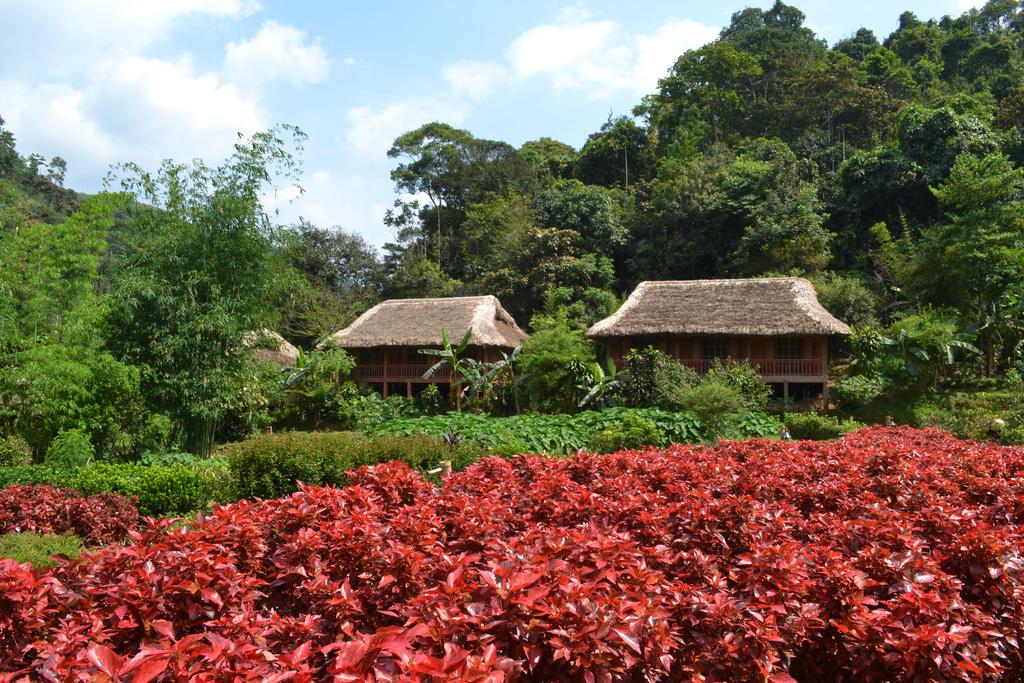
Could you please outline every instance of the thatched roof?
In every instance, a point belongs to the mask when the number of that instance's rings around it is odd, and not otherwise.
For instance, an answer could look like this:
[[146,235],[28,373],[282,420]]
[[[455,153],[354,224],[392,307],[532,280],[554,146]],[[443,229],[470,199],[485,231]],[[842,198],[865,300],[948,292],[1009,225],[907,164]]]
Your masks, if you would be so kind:
[[751,278],[683,281],[653,281],[640,283],[624,304],[613,315],[598,322],[588,330],[587,335],[594,338],[669,334],[770,335],[847,335],[850,329],[821,306],[811,283],[803,278]]
[[528,338],[495,296],[485,296],[387,300],[371,308],[346,328],[335,333],[326,339],[324,344],[350,349],[376,347],[436,347],[442,345],[441,332],[443,328],[452,344],[460,341],[468,329],[472,329],[471,343],[475,346],[513,348]]
[[245,335],[244,340],[245,344],[253,347],[256,357],[261,360],[271,362],[282,368],[294,366],[299,356],[299,350],[278,333],[271,330],[262,330],[258,332],[250,332]]

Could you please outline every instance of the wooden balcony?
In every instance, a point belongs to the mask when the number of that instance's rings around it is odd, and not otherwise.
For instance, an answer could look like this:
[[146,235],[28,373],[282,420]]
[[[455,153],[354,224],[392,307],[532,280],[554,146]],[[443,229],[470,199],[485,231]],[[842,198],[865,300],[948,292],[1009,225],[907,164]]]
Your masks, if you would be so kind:
[[[823,378],[828,375],[825,362],[822,358],[775,359],[735,359],[739,360],[745,360],[758,369],[765,379],[791,377]],[[699,375],[703,376],[714,363],[714,359],[679,359],[680,364],[693,370]],[[616,366],[622,368],[625,362],[622,358],[615,358]]]
[[420,362],[422,363],[403,363],[373,364],[361,363],[357,365],[354,371],[354,375],[357,380],[367,382],[400,382],[416,381],[427,382],[448,382],[450,374],[450,368],[444,367],[436,373],[428,380],[423,380],[423,375],[434,363]]

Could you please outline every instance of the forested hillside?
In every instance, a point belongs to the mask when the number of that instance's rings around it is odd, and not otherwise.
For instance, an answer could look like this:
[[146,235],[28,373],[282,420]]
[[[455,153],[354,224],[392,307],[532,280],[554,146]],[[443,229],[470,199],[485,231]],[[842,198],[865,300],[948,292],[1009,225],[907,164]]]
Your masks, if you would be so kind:
[[99,453],[115,457],[178,441],[200,452],[219,433],[241,435],[258,428],[268,401],[243,339],[253,330],[276,329],[306,349],[382,298],[494,293],[524,326],[572,335],[612,311],[639,280],[799,274],[814,280],[824,305],[855,327],[849,397],[862,402],[913,384],[931,388],[955,361],[978,376],[1016,371],[1024,325],[1024,5],[1014,0],[991,0],[983,9],[937,19],[901,14],[897,31],[882,38],[863,28],[830,47],[807,27],[799,9],[783,4],[737,12],[715,42],[682,54],[651,93],[628,116],[612,117],[578,149],[544,136],[518,147],[436,121],[398,137],[390,151],[398,200],[385,218],[396,236],[380,253],[342,226],[277,226],[262,208],[261,193],[274,178],[296,178],[301,132],[285,127],[252,138],[220,167],[165,165],[153,173],[129,164],[115,169],[110,192],[87,198],[62,187],[66,164],[15,149],[15,132],[0,127],[0,411],[5,433],[21,434],[38,455],[64,429],[86,430]]
[[881,40],[864,28],[830,48],[806,26],[800,10],[783,4],[738,12],[716,42],[681,55],[654,92],[642,100],[631,115],[611,119],[578,150],[545,137],[516,148],[440,124],[430,124],[399,138],[390,152],[400,164],[392,175],[398,189],[426,194],[427,204],[399,203],[389,217],[400,237],[386,249],[384,290],[395,295],[492,292],[523,319],[551,303],[573,302],[578,316],[590,320],[614,306],[615,298],[645,279],[722,277],[790,273],[811,275],[837,314],[856,324],[891,321],[895,313],[931,306],[954,309],[963,326],[1008,316],[1020,282],[1022,132],[1024,125],[1023,13],[1016,1],[996,1],[975,12],[934,21],[903,13],[896,31]]

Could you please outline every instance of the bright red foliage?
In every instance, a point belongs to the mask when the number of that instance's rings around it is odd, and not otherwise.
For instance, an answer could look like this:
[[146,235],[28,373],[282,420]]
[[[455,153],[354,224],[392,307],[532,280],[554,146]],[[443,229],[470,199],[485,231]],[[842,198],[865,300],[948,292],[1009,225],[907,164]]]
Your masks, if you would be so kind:
[[750,441],[563,459],[489,459],[447,479],[440,492],[398,463],[360,471],[345,489],[309,488],[275,501],[245,501],[220,509],[190,530],[155,522],[132,542],[46,572],[0,564],[0,668],[34,680],[149,680],[524,681],[879,681],[1020,680],[1024,675],[1019,643],[1024,633],[1024,450],[960,441],[938,431],[875,427],[832,443]]
[[31,532],[43,534],[57,534],[72,533],[82,537],[88,544],[103,544],[126,540],[129,530],[140,527],[142,518],[133,499],[115,493],[104,493],[82,497],[73,489],[59,489],[48,485],[11,486],[0,489],[0,534],[14,532]]

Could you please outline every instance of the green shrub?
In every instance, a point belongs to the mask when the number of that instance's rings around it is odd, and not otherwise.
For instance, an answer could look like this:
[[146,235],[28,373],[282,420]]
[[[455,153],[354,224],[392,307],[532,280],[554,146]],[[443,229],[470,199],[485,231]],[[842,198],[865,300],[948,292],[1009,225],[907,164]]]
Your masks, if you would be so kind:
[[766,407],[771,396],[771,388],[763,379],[758,369],[752,366],[747,361],[737,361],[729,360],[723,363],[720,359],[716,359],[701,382],[705,384],[720,384],[734,389],[740,397],[743,409],[747,411],[763,411]]
[[145,452],[140,456],[139,463],[146,465],[170,465],[177,464],[190,465],[204,461],[189,453],[173,450],[169,451]]
[[140,452],[163,452],[169,450],[173,426],[173,422],[168,416],[155,413],[148,416],[145,424],[140,433],[138,446]]
[[877,375],[855,375],[838,379],[835,388],[835,395],[839,402],[849,407],[867,406],[887,392],[887,383],[884,377]]
[[54,467],[68,469],[73,469],[85,466],[92,461],[94,453],[93,446],[89,438],[85,433],[78,430],[67,430],[59,433],[50,444],[45,454],[45,463]]
[[71,558],[78,557],[82,550],[82,542],[79,537],[71,534],[59,535],[42,535],[29,532],[22,532],[0,535],[0,558],[9,558],[21,563],[27,562],[37,567],[55,565],[54,555],[65,555]]
[[140,512],[150,516],[179,515],[204,509],[212,502],[225,502],[230,501],[233,489],[230,479],[230,473],[223,460],[206,460],[192,465],[145,465],[137,463],[122,464],[96,463],[73,470],[45,465],[0,469],[0,487],[16,484],[32,484],[47,483],[63,488],[74,488],[84,495],[105,492],[114,492],[137,497]]
[[398,395],[383,397],[371,389],[361,393],[350,383],[345,383],[332,406],[336,422],[342,430],[350,430],[363,431],[371,429],[384,422],[403,417],[413,417],[420,414],[413,399]]
[[436,384],[428,384],[414,399],[415,406],[420,413],[424,415],[435,415],[440,413],[444,402],[444,398]]
[[744,439],[749,438],[777,438],[781,432],[781,422],[773,416],[762,412],[750,412],[740,418],[726,434],[732,438]]
[[577,409],[579,401],[583,398],[570,369],[580,363],[587,367],[597,361],[591,344],[585,337],[582,330],[572,328],[563,314],[545,321],[522,345],[518,360],[521,392],[529,405],[536,410],[558,412],[571,412]]
[[588,445],[588,449],[596,453],[609,453],[627,449],[636,449],[659,442],[659,431],[654,423],[634,413],[625,413],[621,423],[605,428],[592,437]]
[[230,473],[224,461],[206,460],[202,464],[185,465],[148,466],[136,464],[98,464],[79,470],[72,486],[84,494],[111,491],[137,497],[140,512],[150,516],[178,515],[204,509],[212,502],[226,502],[230,500],[233,488],[230,481]]
[[0,440],[0,467],[14,467],[28,465],[32,464],[32,451],[30,445],[21,437],[17,435],[10,435]]
[[699,383],[699,377],[693,370],[684,366],[658,349],[648,348],[631,350],[626,359],[627,369],[625,373],[626,378],[622,388],[623,403],[629,407],[642,408],[652,407],[672,411],[683,410],[682,397],[684,392]]
[[229,462],[237,497],[275,498],[295,491],[297,481],[312,484],[344,484],[347,480],[346,472],[357,467],[399,459],[422,472],[437,468],[442,460],[451,460],[454,468],[460,469],[489,453],[478,445],[467,444],[449,445],[437,438],[425,435],[396,436],[392,435],[367,436],[353,432],[288,432],[269,435],[262,435],[245,441],[223,446],[218,452],[226,457]]
[[692,412],[707,429],[710,436],[722,435],[730,423],[739,420],[746,412],[743,396],[737,388],[720,382],[706,380],[695,386],[689,388],[681,395],[681,403],[684,408]]
[[789,413],[784,416],[784,423],[793,439],[820,440],[827,440],[839,438],[844,434],[864,426],[864,425],[851,419],[843,420],[837,417],[810,413]]

